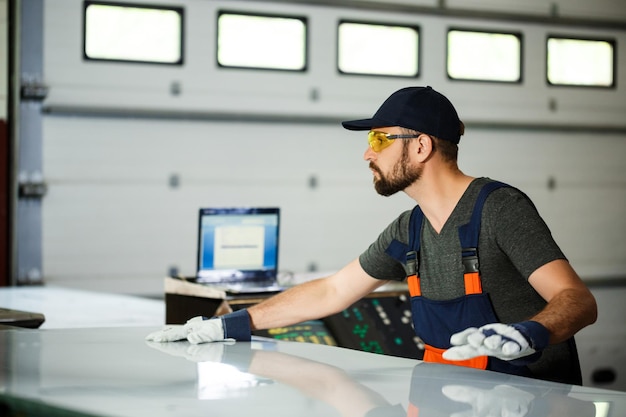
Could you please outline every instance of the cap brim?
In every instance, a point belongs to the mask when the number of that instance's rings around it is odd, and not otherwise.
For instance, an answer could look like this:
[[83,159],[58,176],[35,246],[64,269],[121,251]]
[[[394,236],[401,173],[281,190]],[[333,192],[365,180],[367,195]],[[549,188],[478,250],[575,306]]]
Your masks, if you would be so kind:
[[342,122],[342,126],[346,129],[355,131],[370,130],[371,128],[376,126],[375,120],[372,118],[368,119],[362,119],[358,120],[346,121]]

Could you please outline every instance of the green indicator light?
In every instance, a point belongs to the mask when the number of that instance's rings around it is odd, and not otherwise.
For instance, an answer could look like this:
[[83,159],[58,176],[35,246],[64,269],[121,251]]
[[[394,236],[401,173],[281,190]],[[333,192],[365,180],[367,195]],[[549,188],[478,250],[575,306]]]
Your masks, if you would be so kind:
[[367,352],[378,353],[384,353],[382,348],[378,342],[376,341],[372,341],[368,342],[361,342],[360,345],[363,351]]
[[363,339],[367,333],[368,329],[368,325],[362,325],[364,326],[359,325],[355,325],[352,332],[357,335],[361,338]]
[[401,338],[400,337],[396,337],[394,340],[394,342],[398,345],[402,345],[403,342]]

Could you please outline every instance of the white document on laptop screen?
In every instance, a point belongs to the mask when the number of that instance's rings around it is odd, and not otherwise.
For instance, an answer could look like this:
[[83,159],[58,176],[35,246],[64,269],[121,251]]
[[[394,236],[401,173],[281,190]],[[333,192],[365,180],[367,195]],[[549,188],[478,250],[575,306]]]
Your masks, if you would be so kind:
[[214,269],[262,269],[264,262],[264,235],[265,231],[263,226],[245,225],[247,226],[220,226],[215,229]]

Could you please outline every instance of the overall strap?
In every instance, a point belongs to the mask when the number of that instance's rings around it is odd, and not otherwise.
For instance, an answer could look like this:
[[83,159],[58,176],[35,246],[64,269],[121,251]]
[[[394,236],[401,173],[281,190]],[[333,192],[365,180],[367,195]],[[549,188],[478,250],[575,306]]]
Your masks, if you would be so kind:
[[424,216],[422,211],[419,206],[415,206],[411,214],[409,224],[409,241],[408,245],[394,239],[390,243],[385,252],[393,258],[405,265],[406,269],[407,282],[411,296],[421,295],[418,273],[419,269],[419,261],[420,235]]
[[424,216],[420,207],[416,206],[411,214],[409,228],[409,250],[406,254],[407,280],[410,296],[421,296],[421,290],[419,274],[419,265],[420,237]]
[[470,221],[470,222],[459,227],[459,235],[462,248],[476,248],[478,245],[478,240],[481,224],[482,210],[485,202],[490,193],[502,187],[511,187],[503,182],[492,181],[484,185],[479,194],[476,200]]
[[409,241],[408,245],[394,239],[390,243],[385,252],[393,258],[405,265],[407,265],[407,277],[416,274],[418,270],[419,257],[417,255],[420,249],[420,234],[424,216],[419,206],[415,206],[411,214],[409,224]]
[[485,202],[490,193],[497,189],[509,186],[501,182],[493,181],[484,185],[479,194],[475,203],[470,222],[459,227],[458,231],[462,250],[462,261],[464,270],[465,294],[476,294],[482,292],[482,285],[480,280],[478,254],[477,251],[481,226],[482,211]]

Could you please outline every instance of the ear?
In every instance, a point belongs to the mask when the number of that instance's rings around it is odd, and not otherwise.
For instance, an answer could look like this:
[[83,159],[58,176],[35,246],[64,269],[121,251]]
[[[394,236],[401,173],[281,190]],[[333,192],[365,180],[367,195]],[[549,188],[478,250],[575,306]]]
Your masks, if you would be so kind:
[[420,134],[418,138],[415,139],[414,143],[416,147],[416,155],[419,162],[424,162],[428,160],[433,154],[434,146],[432,138],[426,134]]

